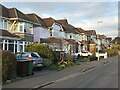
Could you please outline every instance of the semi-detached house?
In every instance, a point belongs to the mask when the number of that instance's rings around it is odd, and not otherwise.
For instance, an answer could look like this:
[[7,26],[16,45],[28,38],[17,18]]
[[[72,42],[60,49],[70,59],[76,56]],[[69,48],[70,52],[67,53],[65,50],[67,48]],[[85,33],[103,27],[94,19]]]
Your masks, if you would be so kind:
[[50,34],[50,36],[46,38],[41,38],[41,43],[48,45],[53,51],[66,51],[66,46],[67,42],[62,38],[65,38],[65,33],[63,28],[61,24],[54,19],[50,17],[51,18],[44,18],[43,20],[45,23],[47,27]]
[[[7,8],[1,5],[2,9],[2,14],[0,20],[1,21],[0,25],[2,30],[3,30],[7,30],[10,34],[9,35],[11,34],[12,37],[12,35],[16,36],[16,38],[14,37],[16,40],[17,41],[12,41],[8,39],[6,40],[7,41],[3,40],[3,50],[9,50],[15,53],[16,52],[23,51],[25,50],[25,46],[30,43],[33,43],[33,26],[34,24],[32,20],[23,13],[17,9],[15,8]],[[5,42],[5,46],[4,48],[4,44]],[[4,32],[2,31],[4,33],[6,32],[4,31]],[[0,34],[3,35],[4,35],[4,34]],[[7,42],[7,46],[6,44]],[[15,45],[12,45],[13,44]]]
[[0,8],[2,12],[1,14],[0,12],[0,49],[4,50],[8,50],[15,53],[15,52],[19,51],[19,42],[21,38],[19,36],[12,34],[8,31],[9,29],[9,22],[10,24],[9,15],[9,10],[5,7],[1,5],[0,4]]
[[63,27],[65,34],[65,38],[64,39],[68,42],[67,46],[66,50],[67,48],[67,53],[73,54],[79,52],[81,48],[81,43],[79,41],[79,33],[76,28],[72,25],[68,23],[67,19],[63,19],[61,20],[57,20],[57,22],[61,23],[61,24]]
[[34,13],[30,13],[32,14],[25,14],[31,19],[32,19],[34,23],[36,23],[36,25],[34,25],[33,31],[33,35],[34,39],[33,41],[36,43],[40,43],[41,41],[41,39],[45,39],[50,37],[50,30],[49,29],[41,17],[40,17]]
[[86,31],[81,28],[77,28],[77,30],[80,34],[80,38],[79,36],[81,44],[81,51],[87,51],[88,49],[88,35],[84,32]]
[[97,41],[96,37],[97,39],[96,31],[94,30],[86,30],[85,32],[87,35],[88,41],[87,39],[88,43],[88,51],[90,51],[92,53],[96,52],[96,47]]

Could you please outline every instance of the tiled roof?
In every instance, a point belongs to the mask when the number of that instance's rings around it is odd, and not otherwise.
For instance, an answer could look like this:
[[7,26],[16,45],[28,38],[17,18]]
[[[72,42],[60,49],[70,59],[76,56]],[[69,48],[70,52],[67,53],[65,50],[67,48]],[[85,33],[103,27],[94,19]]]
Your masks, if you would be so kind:
[[34,13],[30,14],[25,14],[36,23],[42,24],[41,25],[46,27],[46,25],[44,21],[41,19],[43,18],[41,18],[37,15]]
[[113,39],[111,37],[107,37],[106,40],[111,41]]
[[58,20],[56,21],[64,25],[67,24],[68,24],[68,23],[67,19],[60,19],[62,20]]
[[43,39],[41,37],[40,42],[43,43],[61,43],[61,39],[52,37],[51,38]]
[[94,30],[86,30],[85,33],[90,36],[93,34],[94,31],[96,35],[96,31]]
[[87,44],[89,43],[85,40],[82,40],[82,44]]
[[107,37],[104,35],[100,35],[100,37],[99,35],[100,39],[105,39]]
[[96,43],[92,40],[90,40],[89,44],[94,44]]
[[9,17],[12,18],[17,18],[25,20],[32,21],[33,22],[29,17],[17,9],[15,8],[11,8],[7,10],[9,10]]
[[20,38],[20,37],[11,33],[6,30],[4,30],[0,29],[0,36],[10,37],[15,38]]
[[8,9],[4,6],[0,4],[0,16],[4,17],[9,18],[9,13]]
[[73,25],[69,24],[68,23],[67,19],[63,19],[65,20],[55,20],[60,23],[61,23],[64,29],[64,31],[70,33],[70,32],[73,33],[79,33],[75,27]]
[[72,39],[63,39],[65,40],[70,44],[74,44],[75,46],[76,42],[76,41]]
[[81,28],[76,28],[79,33],[84,33],[86,31]]
[[51,27],[55,21],[54,19],[50,17],[51,18],[43,18],[43,20],[48,27]]

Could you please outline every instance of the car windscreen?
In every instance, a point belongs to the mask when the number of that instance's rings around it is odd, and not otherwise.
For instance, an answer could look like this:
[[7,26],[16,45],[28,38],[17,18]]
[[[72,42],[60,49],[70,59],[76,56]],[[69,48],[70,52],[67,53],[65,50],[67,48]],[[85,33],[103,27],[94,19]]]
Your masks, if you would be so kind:
[[29,56],[27,53],[17,53],[16,56],[16,58],[25,58]]
[[88,53],[86,52],[81,52],[84,53]]
[[38,58],[40,56],[35,53],[31,53],[31,56],[34,57]]

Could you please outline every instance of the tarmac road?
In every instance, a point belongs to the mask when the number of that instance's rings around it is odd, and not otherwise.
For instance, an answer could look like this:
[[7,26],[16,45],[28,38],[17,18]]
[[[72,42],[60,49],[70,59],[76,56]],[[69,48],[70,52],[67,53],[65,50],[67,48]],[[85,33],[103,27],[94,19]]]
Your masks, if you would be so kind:
[[56,82],[54,83],[44,87],[45,88],[118,88],[118,58],[117,56],[113,58],[112,57],[109,63],[103,63],[103,65],[102,65],[97,66],[96,64],[96,67],[92,69],[82,73],[78,73],[74,74],[73,75],[68,77],[65,77],[62,79],[54,81]]

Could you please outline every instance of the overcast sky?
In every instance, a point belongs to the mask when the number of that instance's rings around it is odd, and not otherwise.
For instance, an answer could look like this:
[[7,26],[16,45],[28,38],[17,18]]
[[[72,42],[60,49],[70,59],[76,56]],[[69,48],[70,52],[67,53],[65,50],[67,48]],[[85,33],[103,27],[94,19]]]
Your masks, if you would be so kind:
[[[24,13],[26,14],[29,13],[35,13],[41,17],[42,18],[53,17],[55,19],[64,19],[64,18],[68,19],[68,22],[76,27],[78,27],[82,28],[86,30],[97,30],[95,31],[99,34],[104,34],[108,37],[112,37],[113,38],[117,36],[118,36],[118,2],[2,2],[2,4],[8,8],[12,8],[14,7],[18,9]],[[98,23],[98,22],[102,22],[103,23]]]

